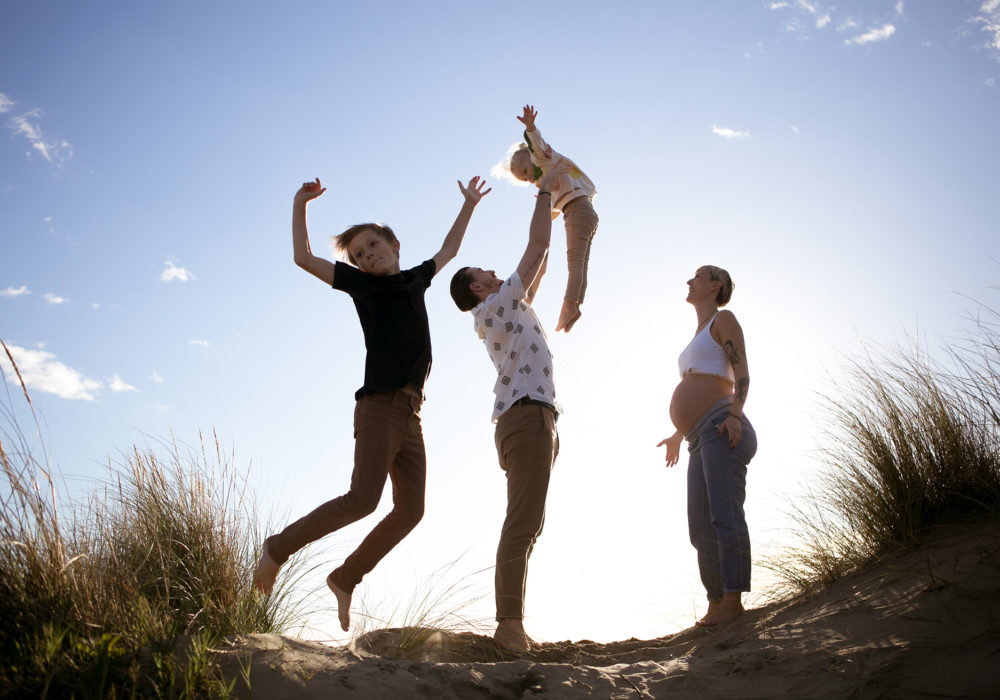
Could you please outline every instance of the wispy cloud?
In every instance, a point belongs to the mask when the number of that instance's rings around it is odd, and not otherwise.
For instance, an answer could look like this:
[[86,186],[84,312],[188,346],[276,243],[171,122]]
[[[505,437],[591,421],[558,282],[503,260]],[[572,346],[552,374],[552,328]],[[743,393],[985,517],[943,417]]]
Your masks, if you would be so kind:
[[46,293],[43,295],[46,302],[53,305],[57,305],[65,303],[69,301],[69,299],[57,295],[53,293]]
[[164,380],[158,372],[154,370],[150,376],[150,380],[157,384],[165,382]]
[[184,282],[194,279],[194,275],[184,267],[177,267],[172,260],[167,259],[165,262],[165,267],[160,276],[161,281],[166,282],[177,280]]
[[15,288],[12,286],[0,291],[0,297],[15,297],[32,294],[31,292],[26,286],[22,285],[21,287]]
[[986,0],[980,7],[977,14],[970,20],[975,24],[980,24],[980,30],[988,36],[984,46],[994,59],[1000,63],[1000,0]]
[[203,347],[210,347],[210,342],[206,340],[191,339],[187,342],[192,345]]
[[137,388],[127,383],[119,377],[116,373],[109,381],[109,387],[111,391],[116,393],[127,392],[138,392]]
[[[60,165],[73,156],[73,146],[64,139],[50,137],[45,134],[39,123],[45,113],[39,108],[33,108],[12,116],[8,121],[8,127],[13,134],[25,138],[30,144],[33,150],[42,156],[48,162]],[[7,95],[0,92],[0,113],[11,113],[17,102]]]
[[886,24],[878,29],[874,29],[852,38],[844,40],[845,44],[863,45],[874,42],[886,40],[895,33],[895,26],[891,24]]
[[712,132],[721,137],[728,139],[740,139],[747,138],[751,135],[749,131],[740,131],[725,127],[718,126],[713,124],[711,127]]
[[[27,388],[58,396],[62,398],[92,401],[96,398],[95,394],[103,388],[102,382],[87,377],[80,372],[58,361],[55,355],[46,351],[29,349],[8,344],[7,347]],[[11,383],[17,383],[17,378],[14,369],[5,353],[0,353],[0,366]]]
[[991,77],[986,80],[985,83],[988,87],[994,87],[996,82],[995,78]]
[[794,124],[790,125],[790,127],[795,135],[799,135],[799,128]]
[[817,18],[816,23],[816,28],[823,28],[831,22],[831,17],[829,13],[827,13]]
[[894,8],[895,12],[897,16],[902,16],[904,13],[904,0],[898,0]]

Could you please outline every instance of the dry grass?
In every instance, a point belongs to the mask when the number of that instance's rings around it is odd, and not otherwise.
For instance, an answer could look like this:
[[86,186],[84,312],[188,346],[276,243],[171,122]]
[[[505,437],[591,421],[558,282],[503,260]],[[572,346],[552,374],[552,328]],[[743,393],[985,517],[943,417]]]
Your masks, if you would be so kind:
[[[273,595],[263,598],[253,593],[250,582],[262,539],[260,521],[245,477],[214,440],[183,451],[175,441],[152,448],[134,448],[111,466],[103,487],[84,500],[70,500],[60,489],[42,448],[34,447],[18,426],[6,377],[1,375],[7,399],[0,410],[0,464],[4,481],[0,486],[0,678],[0,697],[115,697],[119,695],[169,697],[225,697],[232,689],[209,661],[208,648],[225,635],[255,632],[281,632],[294,622],[294,607],[289,604],[290,585],[301,566],[294,560],[285,569]],[[23,398],[39,431],[30,396],[21,382]],[[184,655],[174,654],[183,645]]]
[[1000,341],[997,313],[984,310],[968,337],[945,347],[944,362],[935,362],[918,349],[895,349],[848,360],[837,395],[823,397],[832,422],[822,449],[824,464],[818,487],[800,501],[810,505],[794,509],[793,515],[804,544],[764,563],[795,590],[808,590],[827,584],[868,563],[891,548],[914,546],[929,527],[976,517],[1000,516]]

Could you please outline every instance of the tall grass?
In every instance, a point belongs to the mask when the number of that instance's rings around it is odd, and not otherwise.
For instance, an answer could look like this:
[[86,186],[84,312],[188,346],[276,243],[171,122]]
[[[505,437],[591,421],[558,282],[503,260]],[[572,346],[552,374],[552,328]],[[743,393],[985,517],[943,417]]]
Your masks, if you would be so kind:
[[934,361],[919,349],[897,348],[875,354],[867,352],[847,362],[837,394],[822,397],[830,421],[821,450],[824,464],[817,487],[807,494],[793,514],[804,544],[764,564],[795,589],[804,590],[827,584],[866,564],[893,547],[915,545],[929,527],[1000,514],[1000,315],[984,309],[969,336],[944,348],[944,361]]
[[[215,440],[184,451],[173,441],[158,448],[133,449],[111,466],[103,486],[88,498],[71,500],[61,490],[45,457],[39,458],[18,425],[5,375],[0,374],[6,393],[0,429],[0,621],[0,697],[211,697],[228,695],[232,688],[214,669],[206,650],[227,634],[281,631],[293,622],[294,606],[289,605],[289,573],[295,576],[296,566],[287,567],[273,595],[262,598],[251,591],[252,572],[258,558],[262,532],[245,473],[240,473]],[[21,382],[24,403],[35,417],[29,394]]]

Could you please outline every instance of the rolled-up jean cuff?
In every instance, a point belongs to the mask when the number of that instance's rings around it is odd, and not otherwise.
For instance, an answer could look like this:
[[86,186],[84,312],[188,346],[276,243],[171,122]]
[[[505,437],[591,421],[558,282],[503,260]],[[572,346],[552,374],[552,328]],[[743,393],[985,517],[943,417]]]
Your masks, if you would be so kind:
[[685,438],[690,444],[704,426],[716,415],[724,409],[728,410],[729,406],[734,402],[732,396],[728,396],[720,399],[708,409],[705,413],[689,431],[685,434]]

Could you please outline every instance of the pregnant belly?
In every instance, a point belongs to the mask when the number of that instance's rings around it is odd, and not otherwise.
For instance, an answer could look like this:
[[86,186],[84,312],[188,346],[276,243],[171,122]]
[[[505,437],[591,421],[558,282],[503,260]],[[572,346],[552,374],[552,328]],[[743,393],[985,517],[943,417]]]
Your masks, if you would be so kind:
[[670,418],[675,427],[684,434],[691,429],[704,414],[718,401],[727,396],[731,396],[733,391],[733,385],[725,379],[714,375],[698,374],[689,374],[684,376],[675,389],[670,402]]

